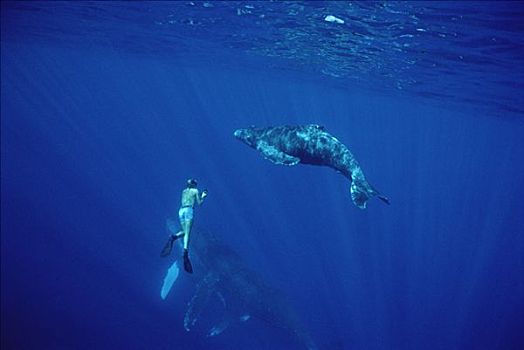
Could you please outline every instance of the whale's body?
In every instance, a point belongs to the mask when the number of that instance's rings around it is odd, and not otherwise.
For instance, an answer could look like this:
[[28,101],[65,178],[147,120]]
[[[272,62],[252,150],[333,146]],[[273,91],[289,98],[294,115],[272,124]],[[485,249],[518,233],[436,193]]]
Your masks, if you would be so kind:
[[354,203],[360,208],[365,208],[367,200],[376,195],[385,202],[389,204],[388,199],[380,194],[375,188],[368,183],[356,159],[346,146],[319,125],[309,124],[311,125],[283,126],[260,128],[253,127],[235,130],[234,135],[249,146],[256,149],[267,159],[277,164],[288,165],[305,164],[327,166],[339,172],[351,181],[351,196]]
[[[207,331],[207,337],[213,337],[219,335],[232,325],[242,323],[252,319],[282,330],[288,339],[305,349],[312,350],[318,349],[310,335],[303,327],[298,315],[285,295],[280,291],[272,286],[260,275],[246,266],[242,258],[229,246],[220,240],[220,236],[215,236],[207,232],[201,231],[191,239],[191,253],[194,258],[195,270],[194,278],[198,281],[194,295],[189,302],[184,317],[184,328],[188,331],[196,330],[196,324],[203,319],[205,324],[214,323],[213,327]],[[164,300],[172,284],[175,262],[168,271],[161,292]],[[176,221],[168,219],[165,226],[172,235],[178,232],[178,225]],[[216,314],[205,312],[210,308],[216,312],[222,310],[222,314]]]

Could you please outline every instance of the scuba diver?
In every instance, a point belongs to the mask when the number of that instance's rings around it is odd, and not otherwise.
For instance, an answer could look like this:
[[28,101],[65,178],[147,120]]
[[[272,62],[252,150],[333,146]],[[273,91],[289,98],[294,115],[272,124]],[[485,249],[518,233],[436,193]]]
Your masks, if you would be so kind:
[[193,220],[193,209],[196,202],[200,206],[207,195],[207,190],[203,190],[200,194],[197,188],[197,181],[194,179],[188,179],[186,188],[182,191],[181,198],[181,206],[178,213],[182,230],[175,234],[171,234],[169,238],[161,252],[161,257],[166,257],[171,253],[174,243],[179,238],[184,237],[183,247],[184,246],[183,260],[184,262],[184,269],[189,273],[193,272],[192,266],[188,254],[188,246]]

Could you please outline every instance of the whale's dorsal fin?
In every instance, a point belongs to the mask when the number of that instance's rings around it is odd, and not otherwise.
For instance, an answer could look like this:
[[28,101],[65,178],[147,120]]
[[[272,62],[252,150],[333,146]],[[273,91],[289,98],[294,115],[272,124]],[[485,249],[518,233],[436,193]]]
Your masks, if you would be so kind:
[[269,144],[265,141],[259,141],[256,146],[257,150],[263,154],[265,158],[271,161],[276,164],[285,165],[295,165],[299,163],[300,159],[296,157],[290,155],[283,152],[274,146]]

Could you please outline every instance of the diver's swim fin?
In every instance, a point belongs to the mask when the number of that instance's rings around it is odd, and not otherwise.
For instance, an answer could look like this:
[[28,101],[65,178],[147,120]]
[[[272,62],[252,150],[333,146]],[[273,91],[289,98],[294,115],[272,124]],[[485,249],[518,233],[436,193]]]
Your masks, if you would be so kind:
[[168,240],[162,250],[160,254],[161,257],[165,257],[169,255],[170,255],[171,252],[175,241],[178,238],[183,236],[179,236],[171,235],[170,236]]
[[183,259],[184,263],[184,267],[185,271],[191,274],[193,273],[193,270],[192,265],[189,259],[188,254],[188,250],[186,249],[184,249]]

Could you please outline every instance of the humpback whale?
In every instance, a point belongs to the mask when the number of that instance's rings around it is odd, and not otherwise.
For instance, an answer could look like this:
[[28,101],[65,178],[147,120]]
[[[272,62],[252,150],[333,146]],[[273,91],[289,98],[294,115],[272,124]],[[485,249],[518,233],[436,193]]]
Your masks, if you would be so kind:
[[372,186],[367,181],[359,164],[347,147],[336,138],[326,131],[324,127],[313,124],[308,125],[282,126],[260,128],[254,127],[239,129],[234,132],[235,137],[258,151],[267,159],[276,164],[292,166],[300,163],[314,165],[331,167],[351,181],[350,191],[352,200],[357,207],[365,209],[367,200],[375,196],[389,205],[389,199],[381,194]]
[[[268,283],[260,274],[246,266],[239,254],[212,234],[205,232],[199,232],[192,240],[192,247],[195,258],[195,263],[198,267],[194,276],[197,280],[196,291],[189,302],[184,317],[184,327],[186,331],[193,331],[200,319],[206,319],[206,326],[211,320],[214,326],[205,332],[207,337],[218,336],[234,324],[242,324],[248,320],[273,327],[283,332],[291,342],[309,350],[317,350],[318,348],[311,337],[302,326],[300,318],[289,302],[285,294]],[[162,287],[161,296],[164,300],[176,277],[172,273],[178,274],[178,268],[173,272],[176,261],[168,271]],[[213,316],[205,312],[213,304],[218,305],[218,309],[222,309],[222,313],[218,318],[208,319]],[[177,232],[176,222],[169,218],[166,223],[168,228],[172,233]]]

